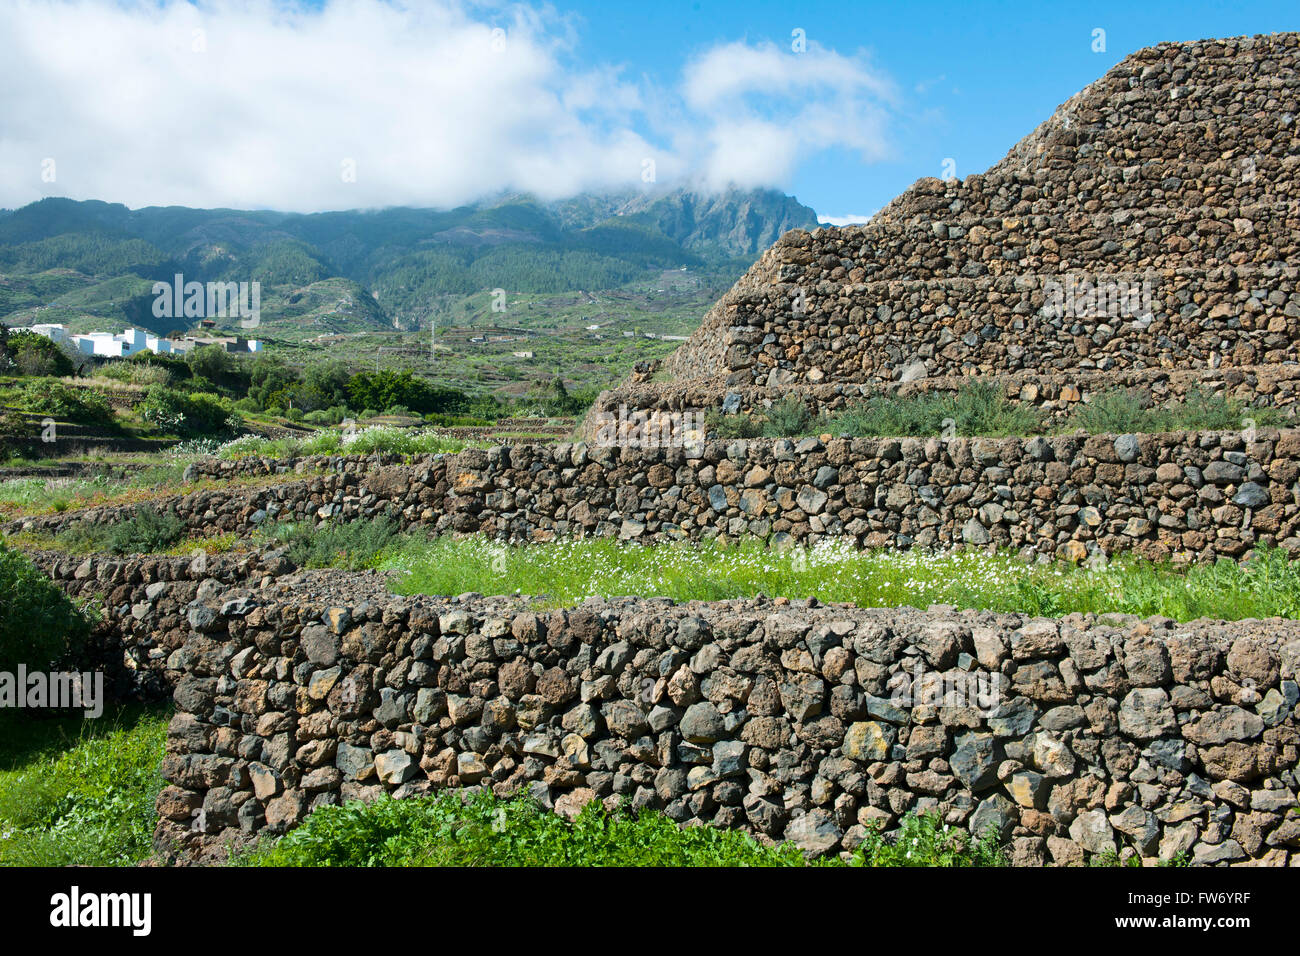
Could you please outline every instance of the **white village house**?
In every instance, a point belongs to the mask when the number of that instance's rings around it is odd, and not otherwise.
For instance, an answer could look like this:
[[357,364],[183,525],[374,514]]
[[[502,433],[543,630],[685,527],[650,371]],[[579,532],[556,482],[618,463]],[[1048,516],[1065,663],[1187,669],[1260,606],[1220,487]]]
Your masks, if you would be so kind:
[[14,327],[11,332],[26,331],[41,335],[59,343],[68,343],[84,354],[102,357],[125,358],[143,351],[149,351],[159,354],[184,354],[201,345],[222,345],[227,352],[241,352],[256,353],[262,351],[262,342],[240,337],[188,337],[181,339],[164,338],[140,329],[130,328],[119,334],[104,332],[94,332],[83,334],[70,334],[63,324],[39,324],[28,327]]

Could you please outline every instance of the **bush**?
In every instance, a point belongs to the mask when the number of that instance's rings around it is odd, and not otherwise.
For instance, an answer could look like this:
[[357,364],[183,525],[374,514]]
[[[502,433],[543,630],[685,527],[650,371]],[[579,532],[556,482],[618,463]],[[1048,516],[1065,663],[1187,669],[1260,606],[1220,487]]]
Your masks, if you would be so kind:
[[775,405],[767,412],[763,434],[769,437],[785,437],[805,434],[814,423],[814,418],[804,401],[791,395]]
[[382,517],[374,520],[331,524],[318,528],[308,523],[275,525],[265,533],[274,540],[286,545],[289,558],[300,567],[317,568],[336,567],[351,570],[360,570],[373,567],[388,549],[401,539],[400,526],[392,517]]
[[469,398],[459,390],[435,386],[421,378],[416,378],[410,370],[399,372],[384,370],[376,373],[357,373],[347,383],[348,405],[353,408],[385,409],[400,405],[421,414],[432,412],[452,413],[467,410]]
[[1090,434],[1153,433],[1189,430],[1234,430],[1244,428],[1249,420],[1259,427],[1278,425],[1282,417],[1276,409],[1246,407],[1241,402],[1230,400],[1195,386],[1180,401],[1154,405],[1149,394],[1137,389],[1122,390],[1116,389],[1099,392],[1087,403],[1075,407],[1069,419],[1069,427],[1086,429]]
[[112,410],[103,394],[95,390],[73,388],[53,379],[41,379],[22,384],[18,402],[20,408],[26,411],[76,423],[105,426],[113,425],[115,421]]
[[34,668],[46,669],[79,647],[89,631],[89,624],[85,616],[68,597],[21,553],[0,542],[0,670],[13,672],[20,662]]
[[73,375],[77,367],[64,350],[52,340],[34,332],[13,332],[7,338],[8,357],[13,364],[13,370],[22,375],[63,377]]
[[454,453],[463,450],[467,443],[431,429],[406,429],[383,426],[377,426],[359,430],[344,440],[342,450],[346,454],[363,454],[388,453],[404,455]]
[[309,424],[321,426],[338,425],[347,417],[347,410],[345,406],[340,405],[308,412],[303,415],[303,421]]
[[986,436],[1029,435],[1041,428],[1042,422],[1038,411],[1031,406],[1011,403],[997,383],[980,381],[964,385],[954,393],[928,392],[906,397],[880,395],[847,409],[833,418],[829,427],[831,431],[856,437],[885,436],[891,437],[968,436]]
[[150,388],[140,408],[142,417],[161,431],[191,436],[227,434],[242,426],[242,420],[226,400],[215,394],[202,392],[188,394],[161,386],[155,386]]
[[183,521],[172,511],[160,512],[151,504],[144,504],[128,519],[105,525],[86,520],[75,522],[56,537],[63,547],[76,552],[109,552],[115,554],[153,553],[166,550],[183,538],[187,530]]
[[706,429],[721,438],[740,438],[744,439],[760,437],[763,433],[765,424],[759,417],[745,414],[724,415],[716,410],[710,410],[706,416]]

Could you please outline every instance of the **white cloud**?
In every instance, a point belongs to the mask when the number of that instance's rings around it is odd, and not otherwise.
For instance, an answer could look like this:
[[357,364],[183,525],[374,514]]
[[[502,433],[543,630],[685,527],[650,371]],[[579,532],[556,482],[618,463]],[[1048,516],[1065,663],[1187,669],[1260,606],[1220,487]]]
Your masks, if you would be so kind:
[[842,226],[860,224],[864,224],[870,221],[875,212],[863,214],[849,214],[833,216],[819,216],[819,222],[829,225],[836,226]]
[[[0,7],[0,206],[17,206],[48,194],[103,199],[135,206],[171,204],[313,210],[409,205],[451,206],[507,189],[554,198],[586,190],[639,185],[645,158],[655,160],[658,182],[690,177],[712,185],[786,185],[800,161],[820,148],[849,147],[869,160],[883,156],[891,86],[863,61],[812,46],[802,55],[732,42],[706,51],[688,66],[679,89],[626,78],[619,64],[571,64],[575,28],[548,8],[516,6],[485,12],[460,0],[330,0],[320,9],[267,0],[16,0]],[[54,160],[54,182],[42,181],[45,160]]]
[[715,47],[687,65],[682,90],[686,104],[711,132],[699,167],[707,184],[717,187],[732,181],[745,186],[788,183],[800,161],[817,152],[832,148],[846,148],[857,152],[866,163],[889,156],[886,128],[889,114],[897,99],[892,82],[860,57],[850,58],[810,42],[805,52],[796,54],[770,43],[751,45],[736,42]]

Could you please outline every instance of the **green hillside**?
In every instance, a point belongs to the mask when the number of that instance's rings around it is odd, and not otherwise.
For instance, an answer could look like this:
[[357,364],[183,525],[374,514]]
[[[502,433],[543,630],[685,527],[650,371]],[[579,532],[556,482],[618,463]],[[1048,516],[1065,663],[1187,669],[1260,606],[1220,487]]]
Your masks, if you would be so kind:
[[615,289],[682,267],[728,280],[786,229],[816,225],[813,211],[773,191],[730,192],[708,197],[676,191],[583,197],[546,205],[528,196],[510,196],[453,210],[395,209],[298,215],[273,212],[152,207],[136,210],[102,202],[47,199],[13,211],[0,211],[0,319],[9,325],[62,321],[76,329],[134,324],[165,333],[171,325],[150,315],[152,283],[182,273],[187,281],[260,281],[266,334],[358,332],[373,328],[416,330],[457,299],[496,289],[524,295]]

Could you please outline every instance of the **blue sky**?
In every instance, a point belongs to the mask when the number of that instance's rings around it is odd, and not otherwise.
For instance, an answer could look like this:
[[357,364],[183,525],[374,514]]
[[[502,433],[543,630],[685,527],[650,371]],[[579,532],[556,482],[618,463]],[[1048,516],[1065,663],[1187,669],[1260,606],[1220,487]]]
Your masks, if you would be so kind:
[[27,0],[0,4],[0,206],[13,207],[50,195],[148,205],[220,206],[311,211],[405,205],[446,207],[511,190],[558,198],[578,192],[688,184],[701,188],[768,186],[792,193],[829,221],[866,217],[921,176],[943,175],[945,159],[959,178],[986,169],[1069,97],[1132,51],[1158,42],[1300,29],[1300,4],[1273,2],[1152,4],[942,4],[723,2],[558,2],[539,4],[468,0]]
[[[701,2],[612,5],[596,2],[560,5],[577,15],[578,56],[605,59],[667,78],[679,75],[687,60],[722,40],[770,41],[789,48],[792,30],[802,27],[807,37],[843,54],[861,55],[896,82],[902,99],[889,131],[890,158],[867,163],[854,151],[835,147],[805,159],[784,187],[826,217],[869,213],[879,208],[921,176],[940,175],[943,159],[954,158],[958,177],[981,171],[995,163],[1061,103],[1132,52],[1159,42],[1300,30],[1300,2],[1085,3],[941,3],[927,4],[816,2]],[[1095,53],[1093,30],[1105,29],[1105,51]]]

